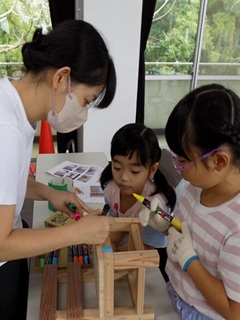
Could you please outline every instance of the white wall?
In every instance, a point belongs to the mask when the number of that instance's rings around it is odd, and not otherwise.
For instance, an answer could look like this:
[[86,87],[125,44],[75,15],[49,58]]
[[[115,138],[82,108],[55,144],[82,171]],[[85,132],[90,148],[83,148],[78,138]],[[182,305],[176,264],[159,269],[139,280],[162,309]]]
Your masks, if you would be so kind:
[[135,122],[137,90],[140,40],[142,5],[141,0],[85,0],[83,10],[84,20],[94,25],[103,35],[115,64],[117,76],[117,90],[115,98],[111,105],[106,110],[98,110],[90,109],[88,121],[84,124],[83,131],[83,152],[96,152],[103,151],[110,161],[110,144],[113,134],[123,125],[130,122]]

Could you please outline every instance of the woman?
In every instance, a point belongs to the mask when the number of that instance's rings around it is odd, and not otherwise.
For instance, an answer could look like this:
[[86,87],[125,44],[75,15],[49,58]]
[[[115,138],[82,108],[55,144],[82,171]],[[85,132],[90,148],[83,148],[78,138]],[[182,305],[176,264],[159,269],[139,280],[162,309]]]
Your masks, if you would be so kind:
[[27,269],[26,258],[52,251],[65,246],[82,243],[103,243],[109,232],[113,219],[109,217],[99,217],[100,210],[96,210],[91,214],[77,222],[64,227],[38,230],[23,229],[20,214],[24,198],[49,201],[55,208],[72,216],[72,212],[66,207],[70,203],[74,203],[79,211],[83,210],[90,212],[88,206],[81,202],[74,193],[58,191],[28,178],[28,172],[32,151],[32,144],[35,132],[35,123],[46,118],[52,127],[59,132],[67,132],[77,129],[86,121],[88,106],[92,105],[98,108],[105,108],[111,103],[114,97],[116,86],[116,78],[114,65],[102,38],[95,28],[86,22],[72,20],[60,24],[47,35],[43,35],[40,29],[35,32],[32,41],[23,45],[22,52],[24,65],[26,69],[26,75],[19,79],[4,78],[0,80],[0,164],[0,216],[1,220],[0,229],[0,281],[1,285],[0,304],[0,312],[2,319],[26,319]]

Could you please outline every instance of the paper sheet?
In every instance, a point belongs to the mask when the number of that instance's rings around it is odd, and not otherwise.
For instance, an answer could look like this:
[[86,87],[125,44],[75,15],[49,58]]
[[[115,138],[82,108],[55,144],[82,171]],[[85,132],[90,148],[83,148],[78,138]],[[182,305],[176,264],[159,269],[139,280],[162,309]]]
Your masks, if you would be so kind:
[[77,193],[78,197],[85,202],[104,203],[104,194],[102,189],[100,185],[99,179],[103,170],[103,168],[99,166],[95,165],[83,165],[67,161],[65,161],[60,164],[48,170],[47,173],[53,176],[63,178],[67,178],[67,179],[71,178],[73,182],[73,187]]

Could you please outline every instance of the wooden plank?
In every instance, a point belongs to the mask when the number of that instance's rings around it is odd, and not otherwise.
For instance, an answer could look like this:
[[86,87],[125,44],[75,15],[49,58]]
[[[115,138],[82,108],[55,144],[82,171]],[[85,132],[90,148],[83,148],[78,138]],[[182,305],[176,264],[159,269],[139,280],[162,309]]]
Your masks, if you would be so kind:
[[[82,282],[93,282],[95,281],[93,268],[91,267],[89,267],[81,266],[82,280]],[[67,282],[67,268],[58,270],[57,283],[60,284],[66,284]]]
[[137,269],[132,269],[132,272],[128,272],[128,273],[127,277],[130,291],[134,307],[136,306],[137,302],[137,290],[138,288],[136,286],[136,279]]
[[140,226],[140,219],[138,218],[114,218],[114,222],[116,222],[112,224],[111,227],[110,231],[112,232],[117,231],[121,231],[130,232],[131,230],[131,224],[139,224]]
[[138,268],[137,273],[137,277],[136,281],[137,281],[136,285],[137,289],[136,304],[135,306],[137,315],[141,315],[143,314],[144,306],[145,285],[145,268]]
[[98,261],[97,252],[98,246],[96,245],[93,246],[92,257],[93,267],[95,283],[96,289],[97,294],[99,289],[98,283],[99,273],[98,268],[99,270]]
[[106,252],[108,253],[103,253],[104,261],[104,276],[105,274],[104,281],[104,291],[105,313],[105,317],[113,317],[114,313],[114,266],[113,253],[111,252]]
[[128,273],[132,271],[132,269],[130,270],[127,269],[123,270],[116,270],[116,268],[114,274],[114,278],[115,282],[117,280],[122,280],[120,279],[125,278],[127,279]]
[[[143,316],[142,314],[140,318],[139,315],[136,315],[135,308],[127,307],[117,307],[115,308],[114,309],[114,316],[112,317],[103,318],[99,318],[98,309],[91,308],[83,310],[83,316],[82,320],[141,320],[152,320],[154,319],[154,315],[153,308],[151,307],[144,307],[144,309]],[[56,320],[66,320],[66,310],[57,310],[56,313]]]
[[145,268],[138,268],[133,272],[128,274],[128,280],[131,294],[134,306],[135,306],[136,314],[140,316],[141,315],[143,314],[144,310],[144,305],[145,285]]
[[101,245],[95,245],[93,249],[93,262],[95,278],[96,285],[96,289],[98,301],[99,317],[99,319],[104,319],[105,315],[105,310],[104,291],[105,280],[104,265],[104,260],[103,256],[102,247]]
[[80,263],[73,262],[69,262],[67,268],[67,309],[66,311],[67,319],[71,320],[75,320],[82,319],[83,315],[83,289],[82,280],[81,267]]
[[129,232],[128,239],[128,249],[127,247],[128,251],[134,251],[135,249],[133,238],[132,234],[130,233],[132,232]]
[[157,267],[159,264],[159,256],[157,250],[145,250],[143,251],[135,251],[127,252],[129,251],[123,252],[115,252],[113,253],[114,257],[114,267],[116,270],[119,269],[127,269],[143,267]]
[[144,246],[142,240],[139,228],[139,225],[137,224],[131,224],[131,232],[133,243],[134,241],[134,246],[135,250],[140,251],[144,250]]
[[103,246],[107,246],[112,247],[112,246],[111,242],[110,237],[107,237],[105,241]]
[[41,294],[40,307],[39,320],[54,320],[56,319],[57,297],[57,265],[50,265],[50,264],[44,266],[42,276],[42,287]]

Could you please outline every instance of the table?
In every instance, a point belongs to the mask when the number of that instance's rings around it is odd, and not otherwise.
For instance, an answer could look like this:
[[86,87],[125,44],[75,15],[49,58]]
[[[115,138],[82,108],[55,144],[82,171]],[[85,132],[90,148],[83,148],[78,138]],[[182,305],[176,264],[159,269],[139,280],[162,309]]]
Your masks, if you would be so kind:
[[[146,277],[145,300],[145,305],[153,306],[155,314],[155,320],[175,320],[179,319],[172,307],[171,302],[167,293],[166,286],[158,268],[150,268],[147,272]],[[77,153],[55,154],[40,154],[37,158],[37,163],[36,180],[45,184],[47,184],[50,178],[51,177],[45,172],[64,161],[69,161],[81,164],[92,165],[96,165],[104,167],[109,163],[104,153],[98,152],[90,152],[88,153]],[[27,320],[39,320],[39,311],[41,291],[42,273],[34,273],[34,257],[30,262],[30,270],[29,291],[27,317]],[[33,218],[33,228],[44,228],[44,220],[53,213],[49,210],[47,201],[34,201]],[[90,307],[96,307],[97,303],[95,292],[95,285],[90,283],[84,287],[85,299],[84,303]],[[120,305],[125,304],[127,305],[130,300],[127,287],[123,285],[123,286],[116,289],[116,304]],[[63,284],[60,290],[58,300],[59,304],[58,309],[65,309],[65,288]],[[90,203],[91,207],[102,207],[102,205],[94,204]]]

